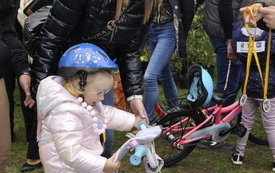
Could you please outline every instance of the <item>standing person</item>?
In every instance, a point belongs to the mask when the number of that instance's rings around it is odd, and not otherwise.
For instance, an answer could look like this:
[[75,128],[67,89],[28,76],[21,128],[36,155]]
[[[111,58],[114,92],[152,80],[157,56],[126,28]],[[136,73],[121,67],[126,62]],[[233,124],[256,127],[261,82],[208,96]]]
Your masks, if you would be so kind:
[[33,99],[31,98],[30,89],[31,78],[29,72],[30,71],[26,55],[23,48],[18,36],[15,30],[14,23],[16,16],[16,6],[12,0],[0,0],[0,19],[1,23],[0,32],[0,48],[1,52],[0,71],[1,100],[0,109],[1,113],[0,120],[1,123],[0,128],[1,132],[0,145],[0,172],[4,172],[7,160],[9,156],[11,144],[11,138],[9,118],[9,104],[5,85],[3,77],[3,73],[4,67],[9,66],[13,71],[14,75],[18,78],[20,86],[24,89],[25,95],[24,106],[32,108],[35,103]]
[[[9,103],[4,79],[2,74],[2,70],[0,72],[0,95],[1,99],[0,104],[0,112],[1,110],[0,119],[0,128],[1,132],[0,145],[0,172],[4,172],[6,165],[6,163],[8,159],[10,154],[11,145],[11,141],[10,124],[7,122],[11,121],[9,119]],[[2,69],[3,65],[2,58],[1,60],[0,69]]]
[[[21,87],[19,87],[20,96],[21,108],[24,119],[25,128],[25,132],[26,132],[25,136],[27,143],[26,161],[20,168],[20,172],[27,172],[32,171],[42,166],[39,155],[38,148],[38,144],[36,136],[37,121],[37,117],[33,106],[32,108],[26,107],[22,104],[24,100],[24,92],[23,92]],[[23,9],[33,0],[15,0],[15,3],[17,7],[17,15],[15,24],[17,33],[18,33],[20,39],[22,42],[22,29],[24,26],[24,20],[26,19],[26,15],[23,13]],[[28,59],[29,65],[32,61],[31,57],[28,57]],[[9,84],[14,87],[15,83],[15,81],[13,81]],[[7,74],[10,79],[12,79],[13,75]],[[9,113],[13,116],[13,111]],[[14,89],[10,92],[14,92]],[[13,96],[12,99],[11,101],[13,101]],[[11,123],[13,120],[12,118]]]
[[[151,25],[149,29],[148,36],[149,45],[151,54],[150,60],[145,72],[144,76],[145,94],[145,99],[144,103],[147,114],[150,121],[153,121],[154,107],[157,102],[158,98],[158,79],[163,87],[164,93],[166,99],[173,99],[178,98],[178,94],[177,87],[173,79],[172,73],[170,67],[170,59],[174,52],[177,47],[180,57],[186,58],[186,46],[185,42],[187,37],[187,34],[193,19],[194,15],[194,0],[181,1],[177,0],[176,1],[168,0],[163,0],[158,3],[155,13],[155,16]],[[174,100],[170,103],[167,104],[171,107],[178,105],[178,100]]]
[[[252,0],[205,0],[205,14],[203,20],[203,26],[206,32],[209,36],[211,42],[214,48],[216,55],[217,79],[216,90],[232,90],[237,93],[233,96],[229,97],[223,104],[223,106],[229,105],[235,102],[237,94],[241,86],[241,77],[242,65],[233,52],[231,44],[232,40],[232,25],[234,21],[241,17],[239,13],[239,8],[251,4]],[[198,146],[202,148],[207,148],[219,151],[226,151],[234,149],[234,146],[228,144],[224,142],[216,142],[209,139],[205,140],[202,140]],[[211,102],[209,106],[216,104]]]
[[[268,33],[258,28],[252,28],[255,30],[246,30],[242,22],[240,26],[236,24],[234,29],[233,36],[234,40],[238,40],[233,44],[236,48],[236,52],[237,56],[242,62],[245,70],[243,75],[246,76],[243,88],[244,94],[241,98],[240,104],[243,104],[242,109],[242,117],[240,123],[245,126],[247,130],[246,134],[242,137],[237,136],[236,145],[237,143],[234,153],[232,153],[231,158],[233,164],[239,165],[243,164],[243,160],[245,155],[245,150],[250,131],[255,123],[255,119],[257,112],[258,107],[260,107],[263,125],[266,133],[270,149],[273,155],[273,162],[272,171],[275,171],[275,125],[274,127],[275,119],[275,52],[272,48],[269,55],[267,50],[268,46]],[[244,47],[240,46],[237,46],[237,42],[248,42],[248,36],[252,34],[255,39],[255,43],[258,43],[254,50],[257,53],[253,53],[253,57],[248,57],[248,51],[254,51],[249,49],[244,54],[244,51],[238,51]],[[274,47],[274,33],[272,36],[271,48],[272,47]],[[258,59],[258,63],[253,59]]]
[[[46,173],[61,172],[91,172],[95,173],[106,172],[115,172],[119,167],[121,162],[113,162],[115,155],[108,159],[99,155],[103,153],[104,134],[106,128],[122,131],[127,131],[132,130],[133,126],[137,127],[137,123],[142,120],[141,117],[127,112],[114,107],[105,105],[100,102],[104,99],[104,94],[110,90],[113,86],[113,77],[110,71],[117,68],[116,64],[110,60],[107,54],[97,46],[89,43],[82,43],[71,47],[64,53],[60,60],[58,67],[58,73],[60,76],[53,75],[46,78],[40,82],[37,94],[37,107],[39,119],[38,130],[39,150],[41,159]],[[103,139],[99,137],[103,135]]]
[[[140,1],[122,0],[110,0],[106,1],[98,0],[86,0],[82,1],[68,0],[56,0],[53,4],[48,17],[40,32],[38,41],[35,48],[32,67],[32,73],[34,80],[33,90],[35,94],[41,80],[50,75],[57,74],[57,68],[59,59],[64,51],[69,47],[78,43],[85,42],[92,43],[97,45],[107,52],[111,59],[117,59],[116,63],[118,64],[122,82],[123,89],[133,113],[147,119],[147,117],[142,100],[143,89],[142,86],[143,78],[140,56],[141,46],[147,32],[153,16],[151,12],[155,5],[155,0],[144,0]],[[104,154],[107,158],[111,156],[112,144],[114,137],[113,130],[107,131],[107,140]],[[105,95],[104,104],[113,105],[113,95],[112,90]]]

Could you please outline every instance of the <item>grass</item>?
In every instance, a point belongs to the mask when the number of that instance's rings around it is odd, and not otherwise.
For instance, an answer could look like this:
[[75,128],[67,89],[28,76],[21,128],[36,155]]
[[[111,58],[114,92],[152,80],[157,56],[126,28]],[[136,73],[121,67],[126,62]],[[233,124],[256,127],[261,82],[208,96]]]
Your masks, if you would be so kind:
[[[230,160],[230,156],[233,151],[225,152],[220,152],[211,150],[195,148],[195,150],[186,158],[177,164],[171,167],[162,169],[162,173],[267,173],[271,172],[271,166],[272,156],[268,146],[263,146],[257,145],[249,141],[246,151],[246,155],[243,166],[237,166],[232,164]],[[22,115],[20,110],[18,93],[16,91],[16,95],[15,99],[16,103],[15,110],[15,127],[16,139],[12,146],[11,156],[8,162],[7,167],[5,173],[18,173],[20,168],[26,161],[26,157],[27,143],[25,139],[25,129]],[[139,173],[144,172],[143,165],[134,166],[129,163],[129,156],[133,153],[128,153],[122,161],[120,169],[120,173]],[[125,137],[126,132],[116,132],[116,135],[114,149],[114,153],[127,139],[126,135]],[[233,145],[235,145],[236,135],[230,135],[226,142]],[[35,173],[43,173],[43,169],[37,169],[32,172]],[[180,88],[180,94],[185,92]],[[161,146],[157,146],[158,149],[161,149]]]

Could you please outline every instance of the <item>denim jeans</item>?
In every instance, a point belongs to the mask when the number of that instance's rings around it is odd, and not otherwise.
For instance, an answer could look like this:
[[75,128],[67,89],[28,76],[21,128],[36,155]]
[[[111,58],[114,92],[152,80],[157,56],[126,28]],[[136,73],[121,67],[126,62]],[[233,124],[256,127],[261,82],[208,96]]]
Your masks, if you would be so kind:
[[[112,151],[114,139],[114,130],[110,129],[106,129],[106,139],[104,147],[104,152],[102,154],[103,157],[110,158],[112,155]],[[101,102],[105,105],[115,106],[114,105],[114,93],[113,95],[114,90],[113,89],[111,90],[107,93],[104,96],[104,100]]]
[[[217,82],[216,89],[219,90],[227,90],[227,89],[236,91],[236,94],[227,99],[223,104],[223,106],[226,106],[231,104],[234,103],[237,95],[238,90],[241,88],[242,84],[241,78],[242,68],[242,64],[239,60],[235,62],[230,61],[227,57],[227,43],[224,41],[220,41],[216,39],[210,37],[210,40],[214,48],[214,50],[216,54],[217,77]],[[214,105],[213,101],[212,103],[211,101],[210,106]]]
[[[170,59],[176,47],[176,42],[174,26],[173,21],[165,24],[159,25],[155,24],[151,24],[148,34],[149,45],[151,53],[150,60],[144,75],[145,95],[145,99],[144,103],[147,114],[150,121],[152,121],[154,113],[154,107],[158,100],[158,79],[163,87],[164,94],[166,99],[172,99],[178,97],[178,93],[177,88],[174,81],[170,67]],[[173,104],[177,105],[177,100]]]

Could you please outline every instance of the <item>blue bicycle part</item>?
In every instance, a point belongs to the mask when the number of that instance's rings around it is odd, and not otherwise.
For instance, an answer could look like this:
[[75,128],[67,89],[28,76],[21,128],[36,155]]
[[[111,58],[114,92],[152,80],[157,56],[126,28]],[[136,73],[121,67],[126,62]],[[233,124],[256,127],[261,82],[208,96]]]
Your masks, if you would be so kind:
[[147,154],[147,150],[145,146],[143,145],[137,145],[135,148],[135,152],[130,158],[130,160],[131,164],[135,165],[139,165],[141,163],[142,157],[143,157]]

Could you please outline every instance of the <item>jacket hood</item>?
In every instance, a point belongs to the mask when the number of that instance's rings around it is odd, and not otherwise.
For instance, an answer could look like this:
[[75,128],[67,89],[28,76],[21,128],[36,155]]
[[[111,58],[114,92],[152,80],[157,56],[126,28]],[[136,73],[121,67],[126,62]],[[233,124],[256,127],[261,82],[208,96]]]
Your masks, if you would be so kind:
[[38,90],[36,98],[37,102],[37,109],[38,115],[41,119],[45,119],[49,112],[56,107],[65,102],[72,102],[78,104],[78,102],[77,98],[72,95],[64,88],[62,84],[63,80],[64,79],[59,76],[49,76],[41,81]]

